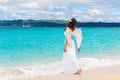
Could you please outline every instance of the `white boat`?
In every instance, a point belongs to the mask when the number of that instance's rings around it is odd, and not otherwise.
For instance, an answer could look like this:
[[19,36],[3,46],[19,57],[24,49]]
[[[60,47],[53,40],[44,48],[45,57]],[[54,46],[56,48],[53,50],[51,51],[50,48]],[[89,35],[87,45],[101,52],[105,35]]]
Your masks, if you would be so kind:
[[24,25],[21,27],[31,27],[28,25]]

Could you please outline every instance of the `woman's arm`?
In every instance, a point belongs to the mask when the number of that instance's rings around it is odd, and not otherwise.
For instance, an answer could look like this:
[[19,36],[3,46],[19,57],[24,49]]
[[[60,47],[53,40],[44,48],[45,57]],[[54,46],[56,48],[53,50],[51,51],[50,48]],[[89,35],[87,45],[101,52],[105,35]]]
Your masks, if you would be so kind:
[[66,50],[67,48],[67,39],[65,39],[64,48],[64,52],[68,51]]
[[67,45],[71,47],[71,39],[70,41],[71,37],[71,32],[69,28],[67,26],[66,28],[66,32],[65,30],[66,34],[66,38],[64,44],[64,52],[68,51],[65,49],[67,49]]

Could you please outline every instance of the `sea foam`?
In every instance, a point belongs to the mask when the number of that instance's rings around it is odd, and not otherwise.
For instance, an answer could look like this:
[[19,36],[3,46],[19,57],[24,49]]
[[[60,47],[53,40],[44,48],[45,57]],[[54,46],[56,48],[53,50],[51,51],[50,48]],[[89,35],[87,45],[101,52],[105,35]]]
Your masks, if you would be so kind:
[[[44,62],[46,63],[43,62],[30,64],[28,65],[23,65],[15,66],[11,68],[12,67],[8,68],[10,67],[3,67],[5,68],[1,67],[0,70],[0,80],[11,80],[15,78],[24,78],[38,76],[52,75],[62,73],[62,61],[55,61],[57,62],[53,61],[55,62],[46,62],[48,63]],[[109,65],[120,64],[120,60],[118,59],[105,59],[89,58],[81,58],[79,59],[78,60],[79,66],[84,70],[88,70],[92,68],[95,68]]]

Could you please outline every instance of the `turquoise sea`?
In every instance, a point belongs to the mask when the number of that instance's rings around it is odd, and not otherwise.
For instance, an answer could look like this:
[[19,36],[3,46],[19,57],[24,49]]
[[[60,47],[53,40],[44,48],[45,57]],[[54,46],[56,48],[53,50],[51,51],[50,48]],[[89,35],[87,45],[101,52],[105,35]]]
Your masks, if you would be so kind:
[[[60,67],[62,59],[63,52],[64,34],[64,28],[54,28],[46,27],[44,28],[0,28],[0,76],[4,73],[2,72],[8,71],[8,70],[12,72],[20,71],[24,73],[25,74],[23,74],[18,75],[22,77],[37,75],[43,75],[54,74],[62,72],[62,68]],[[77,51],[77,56],[79,63],[80,66],[84,69],[89,69],[95,67],[107,65],[116,64],[120,64],[120,28],[89,28],[85,27],[87,28],[81,28],[82,32],[83,39],[82,42],[81,49],[79,53]],[[15,76],[11,73],[10,75],[9,73],[2,77],[6,78],[4,77],[8,76]]]

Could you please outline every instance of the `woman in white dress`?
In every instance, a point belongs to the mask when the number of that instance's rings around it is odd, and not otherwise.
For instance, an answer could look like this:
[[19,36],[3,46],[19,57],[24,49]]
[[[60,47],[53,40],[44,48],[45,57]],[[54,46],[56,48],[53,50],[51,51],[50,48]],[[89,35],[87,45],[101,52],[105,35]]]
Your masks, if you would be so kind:
[[65,28],[65,33],[64,31],[65,37],[64,46],[63,61],[63,73],[66,74],[80,74],[82,70],[80,67],[79,69],[79,67],[76,56],[76,51],[75,44],[72,38],[73,35],[76,39],[78,51],[80,51],[80,47],[82,39],[82,34],[81,30],[76,28],[75,25],[76,27],[76,22],[78,22],[74,19],[76,18],[72,18],[68,23],[68,24]]

